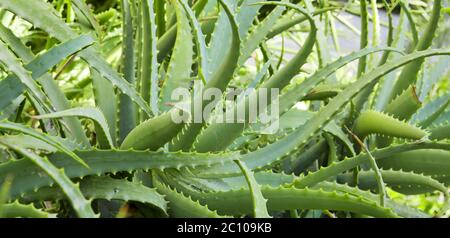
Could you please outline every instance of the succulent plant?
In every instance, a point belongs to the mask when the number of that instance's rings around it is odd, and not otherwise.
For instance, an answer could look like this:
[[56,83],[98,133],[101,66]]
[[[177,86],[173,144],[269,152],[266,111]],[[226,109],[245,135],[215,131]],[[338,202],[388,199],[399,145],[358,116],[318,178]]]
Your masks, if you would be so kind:
[[[448,78],[449,48],[440,36],[448,27],[448,15],[444,15],[444,3],[438,0],[423,4],[413,10],[405,0],[392,3],[363,0],[345,5],[335,1],[183,0],[126,0],[101,3],[79,0],[57,1],[31,0],[0,0],[0,58],[2,72],[0,86],[0,217],[243,217],[304,217],[319,209],[319,216],[348,217],[414,217],[445,216],[450,174],[449,82]],[[279,97],[270,97],[258,108],[262,113],[277,105],[280,126],[271,134],[262,130],[268,125],[260,121],[252,122],[249,117],[229,123],[220,123],[213,120],[222,110],[215,110],[200,120],[174,121],[172,115],[185,113],[192,118],[198,107],[228,104],[224,111],[250,113],[249,103],[253,96],[265,90],[279,90]],[[327,41],[330,35],[339,50],[339,37],[336,33],[334,20],[343,21],[337,13],[348,11],[361,20],[359,50],[334,59]],[[407,205],[395,197],[399,194],[409,195],[432,194],[445,197],[438,214]],[[189,99],[180,102],[193,107],[187,111],[170,96],[177,88],[189,91]],[[301,45],[289,55],[284,43],[286,37]],[[201,94],[207,89],[217,89],[223,94],[214,100]],[[226,94],[235,88],[254,90],[249,94],[242,93],[231,99]],[[380,47],[379,26],[387,28],[387,41]],[[430,13],[426,23],[417,20],[418,9]],[[378,7],[387,11],[387,22],[382,22],[378,15]],[[356,70],[355,75],[342,77],[342,68]],[[271,46],[275,38],[284,40],[281,49]],[[398,24],[394,26],[393,11],[400,8]],[[198,92],[194,89],[197,82],[204,88]],[[374,32],[369,40],[370,25]]]

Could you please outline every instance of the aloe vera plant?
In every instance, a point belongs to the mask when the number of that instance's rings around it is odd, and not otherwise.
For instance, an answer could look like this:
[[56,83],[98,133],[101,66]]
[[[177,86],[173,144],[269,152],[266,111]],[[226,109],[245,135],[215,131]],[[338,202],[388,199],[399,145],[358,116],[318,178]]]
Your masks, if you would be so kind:
[[[0,217],[259,217],[324,217],[414,217],[449,216],[447,204],[450,182],[450,97],[448,71],[450,47],[440,34],[448,28],[448,16],[442,9],[448,4],[438,0],[417,6],[407,1],[351,1],[344,5],[340,1],[180,0],[118,0],[103,4],[82,0],[55,1],[33,0],[0,0]],[[359,50],[342,53],[340,31],[344,26],[359,34]],[[434,208],[426,210],[405,204],[397,194],[436,199]],[[339,16],[347,11],[362,22],[359,30]],[[277,117],[275,130],[266,131],[269,123],[260,117],[270,112]],[[240,111],[245,115],[242,120],[218,121],[222,113],[231,114],[235,120]],[[380,45],[380,27],[386,29],[388,40]],[[177,97],[173,92],[187,92],[186,97]],[[379,15],[380,10],[387,14],[387,23]],[[420,20],[424,16],[428,17],[427,23]],[[286,42],[296,45],[292,50]],[[214,109],[204,114],[204,108]]]

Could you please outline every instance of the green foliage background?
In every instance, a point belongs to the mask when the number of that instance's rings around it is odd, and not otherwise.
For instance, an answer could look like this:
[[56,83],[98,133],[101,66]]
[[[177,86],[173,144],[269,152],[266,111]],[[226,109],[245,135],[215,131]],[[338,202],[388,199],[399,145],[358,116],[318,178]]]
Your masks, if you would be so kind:
[[[448,190],[450,183],[450,90],[449,1],[367,0],[332,1],[186,0],[0,0],[0,217],[293,217],[449,217]],[[235,109],[245,108],[246,96],[227,98],[227,89],[280,88],[280,129],[274,134],[265,134],[263,128],[268,125],[243,123],[221,124],[208,120],[201,123],[173,123],[170,112],[181,112],[168,97],[176,87],[190,88],[194,80],[202,80],[207,88],[218,88],[225,92],[221,102],[232,101]]]

